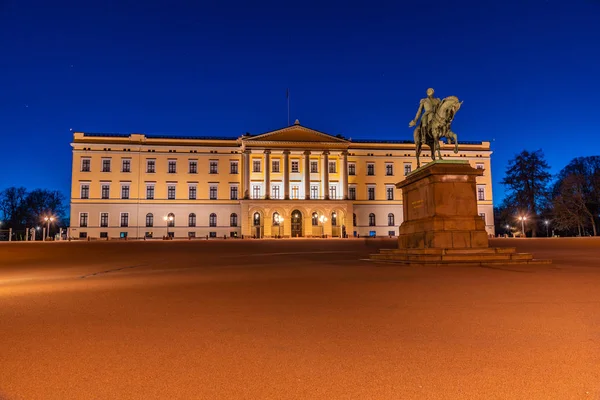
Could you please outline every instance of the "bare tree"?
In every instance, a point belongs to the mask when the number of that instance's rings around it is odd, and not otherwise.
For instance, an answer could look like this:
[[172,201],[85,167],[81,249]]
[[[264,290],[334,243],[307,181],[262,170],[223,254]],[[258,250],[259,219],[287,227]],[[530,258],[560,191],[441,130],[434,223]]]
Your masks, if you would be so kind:
[[26,217],[26,211],[25,202],[27,194],[27,190],[23,187],[10,187],[0,192],[0,210],[2,213],[2,220],[6,222],[6,226],[14,228],[20,228],[24,224]]

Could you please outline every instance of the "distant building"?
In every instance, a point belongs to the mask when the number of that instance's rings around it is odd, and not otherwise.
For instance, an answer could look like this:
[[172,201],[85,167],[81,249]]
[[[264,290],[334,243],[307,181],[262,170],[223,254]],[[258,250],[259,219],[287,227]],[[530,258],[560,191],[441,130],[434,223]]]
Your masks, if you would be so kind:
[[[292,126],[258,135],[245,135],[239,138],[148,136],[141,134],[106,134],[74,133],[71,202],[71,235],[76,238],[161,238],[166,235],[177,237],[312,237],[316,236],[341,237],[344,232],[349,236],[381,236],[396,235],[403,218],[401,191],[393,186],[416,167],[415,147],[412,141],[352,140],[330,135],[302,126],[297,122]],[[442,155],[448,159],[466,159],[473,167],[485,169],[484,175],[477,180],[478,211],[485,220],[488,232],[494,233],[489,142],[460,143],[458,155],[452,152],[453,146],[442,144]],[[430,160],[428,149],[421,154],[423,164]]]

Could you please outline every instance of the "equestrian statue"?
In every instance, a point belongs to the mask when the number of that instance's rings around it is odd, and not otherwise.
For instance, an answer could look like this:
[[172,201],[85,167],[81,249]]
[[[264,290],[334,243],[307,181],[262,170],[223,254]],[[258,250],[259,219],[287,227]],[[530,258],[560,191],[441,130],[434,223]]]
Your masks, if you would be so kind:
[[457,135],[451,129],[451,124],[456,113],[460,108],[462,104],[456,96],[448,96],[442,100],[434,97],[434,90],[430,87],[427,91],[427,97],[420,100],[420,104],[415,119],[409,122],[409,127],[417,126],[414,130],[414,140],[416,147],[417,168],[420,168],[420,156],[422,145],[425,144],[430,147],[432,160],[436,160],[435,152],[437,151],[437,159],[442,160],[439,143],[442,138],[446,138],[449,143],[455,144],[454,153],[458,153],[458,146]]

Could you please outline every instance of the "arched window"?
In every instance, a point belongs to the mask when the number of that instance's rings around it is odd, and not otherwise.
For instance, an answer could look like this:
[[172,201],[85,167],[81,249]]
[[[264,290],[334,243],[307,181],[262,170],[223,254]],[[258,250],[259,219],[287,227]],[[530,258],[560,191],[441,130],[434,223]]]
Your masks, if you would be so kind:
[[369,216],[369,226],[376,226],[376,222],[375,215],[374,213],[370,213]]
[[332,226],[337,226],[337,215],[336,211],[333,211],[331,215],[331,222]]
[[280,221],[279,220],[280,216],[278,212],[275,212],[273,215],[273,220],[272,224],[275,226],[278,226]]
[[169,227],[174,227],[175,225],[175,215],[173,213],[169,213],[167,216],[167,223]]
[[259,212],[255,212],[253,216],[253,225],[256,226],[260,226],[261,224],[261,216]]
[[154,218],[152,213],[148,213],[146,216],[146,227],[153,227],[153,222]]
[[388,226],[394,226],[395,224],[395,220],[394,215],[393,213],[389,213],[388,216]]
[[195,227],[196,225],[196,215],[195,213],[191,213],[189,214],[188,225],[190,227]]
[[312,226],[318,226],[318,215],[315,211],[313,214],[312,212]]
[[217,215],[215,213],[211,213],[209,217],[209,226],[212,227],[216,227],[217,225]]
[[355,212],[353,215],[353,226],[357,226],[357,218]]
[[238,217],[236,213],[232,213],[230,216],[230,226],[233,227],[237,227],[238,223]]

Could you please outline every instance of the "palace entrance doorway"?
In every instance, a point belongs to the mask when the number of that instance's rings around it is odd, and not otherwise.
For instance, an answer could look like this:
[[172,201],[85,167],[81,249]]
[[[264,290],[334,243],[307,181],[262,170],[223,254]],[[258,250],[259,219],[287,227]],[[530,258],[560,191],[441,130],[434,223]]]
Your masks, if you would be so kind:
[[302,213],[298,210],[294,210],[291,214],[291,236],[292,238],[297,237],[301,237],[303,236],[302,229],[302,217],[303,219]]

